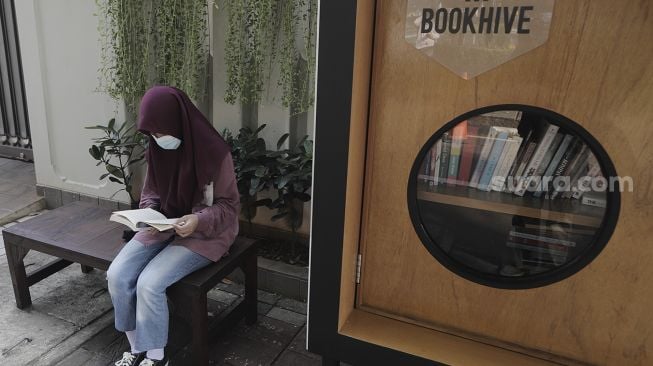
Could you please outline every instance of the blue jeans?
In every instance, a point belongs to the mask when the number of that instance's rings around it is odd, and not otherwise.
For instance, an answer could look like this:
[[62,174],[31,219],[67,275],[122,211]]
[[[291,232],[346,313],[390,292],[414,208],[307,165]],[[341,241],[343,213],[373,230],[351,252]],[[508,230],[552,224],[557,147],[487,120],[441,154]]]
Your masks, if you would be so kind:
[[136,240],[131,240],[121,250],[111,264],[107,272],[108,286],[114,308],[115,326],[118,331],[128,331],[135,330],[135,341],[133,346],[136,350],[141,351],[164,348],[168,339],[168,333],[169,313],[166,294],[167,288],[188,274],[209,264],[210,260],[182,246],[176,245],[171,245],[167,242],[145,246]]

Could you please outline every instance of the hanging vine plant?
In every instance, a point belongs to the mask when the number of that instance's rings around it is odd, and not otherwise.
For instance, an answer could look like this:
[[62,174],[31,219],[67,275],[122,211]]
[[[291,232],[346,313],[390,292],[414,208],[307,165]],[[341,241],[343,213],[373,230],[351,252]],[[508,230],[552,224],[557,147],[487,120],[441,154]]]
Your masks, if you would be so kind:
[[149,87],[156,84],[163,84],[177,87],[185,91],[193,100],[198,100],[204,96],[206,78],[205,73],[208,63],[207,1],[201,0],[96,0],[98,10],[101,53],[101,63],[99,71],[100,89],[115,99],[123,99],[128,109],[133,113],[140,98]]
[[143,46],[147,43],[147,28],[144,15],[147,11],[144,0],[95,0],[98,8],[99,22],[98,29],[100,34],[101,56],[101,62],[99,72],[100,89],[114,99],[123,99],[128,109],[133,109],[138,99],[148,87],[147,74],[147,68],[149,57],[148,48]]
[[[280,74],[277,85],[282,91],[282,104],[294,114],[306,111],[313,103],[313,85],[315,65],[315,40],[317,0],[230,0],[225,2],[228,13],[228,28],[225,52],[225,61],[227,76],[227,87],[225,93],[225,101],[233,105],[238,101],[244,104],[259,102],[266,85],[269,91],[273,65],[278,61],[280,68]],[[299,49],[297,38],[303,39],[303,49]]]

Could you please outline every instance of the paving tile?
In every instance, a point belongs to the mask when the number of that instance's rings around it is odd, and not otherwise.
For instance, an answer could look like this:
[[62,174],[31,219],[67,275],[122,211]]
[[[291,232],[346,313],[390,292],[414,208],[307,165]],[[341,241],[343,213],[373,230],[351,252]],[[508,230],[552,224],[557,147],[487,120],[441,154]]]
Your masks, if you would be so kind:
[[281,345],[276,345],[253,339],[232,335],[228,335],[217,340],[218,341],[210,345],[210,359],[216,360],[216,364],[224,364],[236,366],[271,365],[283,349]]
[[211,299],[227,304],[232,304],[235,300],[239,298],[239,296],[230,292],[225,291],[220,289],[216,287],[216,288],[211,289],[207,294],[207,296]]
[[276,366],[318,366],[322,365],[322,360],[318,357],[315,358],[307,356],[303,354],[288,350],[287,350],[282,353],[282,355],[271,365]]
[[308,357],[315,358],[320,358],[319,356],[313,353],[309,352],[306,348],[306,326],[303,326],[298,332],[288,347],[288,350],[291,350],[295,352],[303,354]]
[[277,303],[278,300],[281,299],[281,295],[274,293],[261,290],[257,290],[257,299],[262,302],[273,305]]
[[258,302],[257,305],[257,313],[260,315],[265,315],[272,309],[273,305],[267,304],[262,302]]
[[259,316],[256,324],[248,325],[242,321],[233,329],[232,333],[240,337],[249,338],[280,347],[284,347],[290,343],[297,333],[300,327],[296,326],[292,324],[274,319],[267,316]]
[[293,311],[293,312],[302,314],[306,315],[307,305],[305,302],[303,302],[288,298],[284,298],[279,300],[276,304],[276,306],[285,309]]
[[63,359],[63,360],[56,364],[56,366],[79,366],[86,365],[89,360],[93,358],[96,354],[81,348],[79,348],[72,353],[67,357]]
[[0,339],[0,365],[23,365],[46,352],[74,333],[78,329],[74,324],[39,312],[32,309],[26,310],[20,310],[12,306],[2,306],[0,310],[0,328],[2,332]]
[[279,273],[273,272],[268,271],[266,276],[267,278],[267,289],[273,289],[282,295],[288,297],[297,299],[300,298],[300,290],[299,281],[297,278]]
[[306,316],[295,312],[277,307],[273,307],[268,313],[267,316],[284,322],[298,326],[301,326],[306,323]]
[[122,332],[117,331],[113,325],[111,325],[106,327],[101,331],[84,343],[81,348],[90,352],[96,353],[100,352],[118,340],[118,338],[124,336]]

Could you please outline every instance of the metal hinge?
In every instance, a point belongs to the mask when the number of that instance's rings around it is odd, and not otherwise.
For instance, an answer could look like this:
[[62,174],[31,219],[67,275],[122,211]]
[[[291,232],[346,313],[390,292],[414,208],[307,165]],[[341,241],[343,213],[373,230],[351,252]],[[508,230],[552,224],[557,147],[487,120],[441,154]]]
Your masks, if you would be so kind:
[[356,284],[360,284],[361,271],[362,259],[362,255],[360,254],[357,255],[356,266],[356,278],[355,280]]

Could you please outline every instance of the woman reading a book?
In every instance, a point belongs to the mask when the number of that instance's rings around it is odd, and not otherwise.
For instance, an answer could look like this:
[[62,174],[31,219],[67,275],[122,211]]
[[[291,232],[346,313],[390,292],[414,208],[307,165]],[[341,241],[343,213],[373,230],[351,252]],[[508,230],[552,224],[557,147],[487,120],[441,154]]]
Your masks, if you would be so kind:
[[151,228],[137,233],[123,248],[112,263],[107,272],[108,286],[115,312],[115,325],[117,330],[125,332],[131,347],[116,364],[120,366],[143,365],[167,365],[167,356],[164,352],[168,337],[168,312],[166,288],[190,273],[218,260],[227,253],[238,232],[239,197],[230,148],[184,92],[172,87],[156,86],[147,91],[140,104],[138,130],[148,135],[150,140],[146,155],[148,166],[139,208],[152,208],[171,218],[179,218],[173,230],[161,232]]

